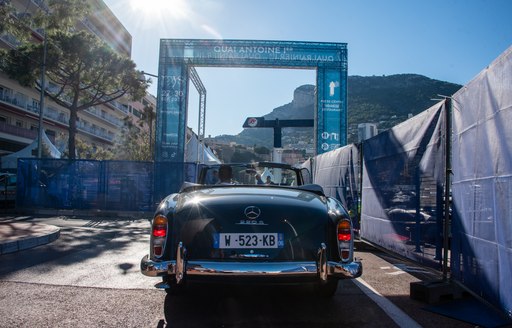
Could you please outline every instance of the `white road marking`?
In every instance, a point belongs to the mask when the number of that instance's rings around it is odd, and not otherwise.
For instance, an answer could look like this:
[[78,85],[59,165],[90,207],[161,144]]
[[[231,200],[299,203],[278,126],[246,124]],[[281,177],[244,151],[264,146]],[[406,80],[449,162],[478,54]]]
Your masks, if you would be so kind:
[[400,274],[413,272],[414,273],[422,273],[427,274],[430,272],[419,267],[411,267],[404,264],[397,264],[391,267],[389,266],[384,266],[380,267],[380,269],[385,270],[389,270],[394,269],[399,271],[391,272],[386,272],[386,274],[391,275],[398,275]]
[[414,328],[421,328],[421,326],[404,312],[383,296],[366,282],[362,278],[358,278],[353,280],[356,285],[369,297],[380,307],[382,308],[397,325],[401,327]]
[[399,270],[401,271],[387,272],[385,273],[388,275],[398,275],[406,273],[407,272],[403,271]]

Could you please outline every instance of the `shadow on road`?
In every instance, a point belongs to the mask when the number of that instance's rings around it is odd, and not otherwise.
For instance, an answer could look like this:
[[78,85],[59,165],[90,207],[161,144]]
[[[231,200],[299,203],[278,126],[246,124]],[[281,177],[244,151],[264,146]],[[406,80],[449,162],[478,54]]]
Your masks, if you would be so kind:
[[[158,327],[242,327],[246,328],[259,327],[330,327],[343,325],[348,326],[368,327],[368,319],[356,313],[364,308],[368,309],[372,307],[367,298],[351,283],[344,284],[332,299],[321,298],[314,295],[313,288],[302,286],[273,286],[189,286],[185,294],[175,295],[167,295],[165,299],[164,310],[166,326],[160,322]],[[378,313],[377,317],[383,319],[378,321],[385,327],[396,327],[392,321],[382,313]],[[353,311],[357,307],[359,311]]]

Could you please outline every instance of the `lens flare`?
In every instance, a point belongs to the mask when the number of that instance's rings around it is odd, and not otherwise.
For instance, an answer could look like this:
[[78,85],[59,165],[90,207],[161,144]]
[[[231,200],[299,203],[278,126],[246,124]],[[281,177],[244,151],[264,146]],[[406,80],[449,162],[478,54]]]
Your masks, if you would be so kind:
[[146,19],[159,19],[163,18],[184,19],[188,17],[190,13],[190,10],[185,0],[144,0],[146,1],[138,0],[130,0],[130,5],[133,11],[138,13]]

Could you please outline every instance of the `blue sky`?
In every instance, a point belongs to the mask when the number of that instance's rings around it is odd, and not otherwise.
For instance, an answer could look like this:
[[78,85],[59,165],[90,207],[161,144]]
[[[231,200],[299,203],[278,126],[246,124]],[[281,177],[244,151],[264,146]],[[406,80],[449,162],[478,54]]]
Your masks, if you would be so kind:
[[[140,70],[156,74],[158,70],[159,39],[176,38],[189,39],[238,39],[343,42],[348,44],[348,74],[365,76],[410,73],[421,74],[431,78],[465,85],[512,44],[512,0],[317,0],[313,1],[293,0],[104,0],[133,37],[132,58]],[[246,117],[266,114],[274,108],[291,102],[295,88],[303,84],[315,84],[315,71],[308,70],[229,68],[196,68],[207,90],[206,121],[206,135],[238,134]],[[197,131],[197,95],[191,86],[188,125]],[[156,80],[150,91],[156,95]]]

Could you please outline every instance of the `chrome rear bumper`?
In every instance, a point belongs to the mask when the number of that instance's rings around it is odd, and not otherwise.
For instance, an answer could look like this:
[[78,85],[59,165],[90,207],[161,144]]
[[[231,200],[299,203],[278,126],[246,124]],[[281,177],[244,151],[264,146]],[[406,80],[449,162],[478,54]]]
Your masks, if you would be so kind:
[[[259,276],[274,277],[301,277],[310,276],[313,278],[319,275],[324,276],[320,272],[319,265],[315,262],[226,262],[202,261],[187,261],[183,267],[183,272],[180,272],[180,265],[175,261],[152,261],[147,254],[141,261],[141,271],[144,275],[154,277],[158,276],[171,275],[183,276],[183,274],[190,276],[220,276],[233,277],[237,276],[244,277]],[[326,277],[322,279],[329,277],[335,277],[341,279],[349,279],[359,277],[362,273],[362,266],[361,262],[357,261],[346,263],[327,261],[325,266],[326,270]]]
[[342,262],[328,261],[326,255],[326,246],[323,242],[318,249],[317,261],[292,261],[270,262],[254,262],[202,261],[186,260],[187,250],[181,242],[177,246],[176,260],[166,261],[152,261],[147,254],[141,261],[141,271],[144,275],[153,277],[174,275],[176,283],[180,283],[185,276],[208,277],[208,276],[227,277],[253,277],[278,278],[311,278],[311,280],[317,279],[321,281],[326,282],[330,277],[340,279],[352,279],[361,276],[362,272],[362,265],[360,261],[346,262]]

